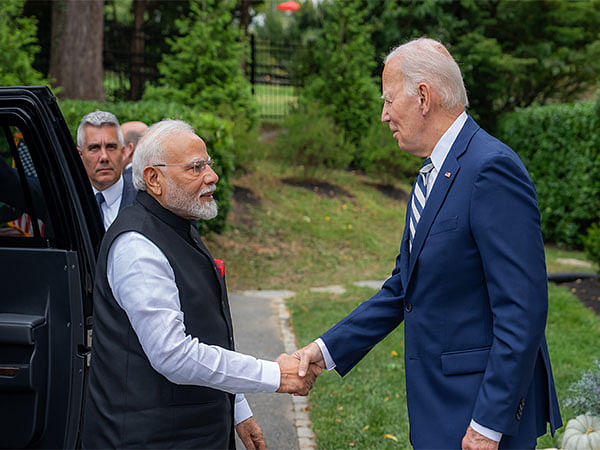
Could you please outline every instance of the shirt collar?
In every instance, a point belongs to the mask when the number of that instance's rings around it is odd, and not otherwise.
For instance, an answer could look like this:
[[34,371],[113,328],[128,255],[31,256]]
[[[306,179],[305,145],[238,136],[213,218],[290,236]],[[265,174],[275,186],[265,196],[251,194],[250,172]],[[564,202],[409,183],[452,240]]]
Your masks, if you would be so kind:
[[93,185],[94,194],[101,192],[105,198],[106,206],[109,208],[117,201],[119,200],[122,194],[123,186],[123,178],[124,177],[120,176],[116,183],[115,183],[109,187],[102,191],[98,191]]
[[430,157],[435,169],[439,172],[448,154],[458,135],[462,129],[468,117],[464,110],[446,131],[435,146]]

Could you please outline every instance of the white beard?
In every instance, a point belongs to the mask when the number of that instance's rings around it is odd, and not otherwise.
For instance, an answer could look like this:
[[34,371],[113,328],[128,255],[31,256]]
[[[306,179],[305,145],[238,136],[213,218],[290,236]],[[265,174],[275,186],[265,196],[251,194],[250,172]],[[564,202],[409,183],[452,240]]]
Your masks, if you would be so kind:
[[215,200],[207,201],[201,201],[200,196],[216,191],[214,184],[204,189],[195,197],[176,183],[172,179],[165,177],[168,188],[167,194],[165,197],[165,202],[168,208],[179,214],[192,217],[196,219],[210,220],[216,217],[218,213],[218,208]]

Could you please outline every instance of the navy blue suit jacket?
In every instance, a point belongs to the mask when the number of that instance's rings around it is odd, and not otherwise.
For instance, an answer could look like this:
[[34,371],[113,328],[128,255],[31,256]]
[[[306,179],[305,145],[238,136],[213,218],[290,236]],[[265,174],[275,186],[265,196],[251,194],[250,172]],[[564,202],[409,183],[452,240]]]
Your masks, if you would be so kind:
[[544,332],[548,307],[546,267],[535,188],[523,164],[511,149],[485,132],[469,117],[451,149],[437,177],[419,222],[410,254],[406,226],[394,271],[381,290],[322,336],[340,374],[344,375],[374,346],[404,320],[406,385],[411,441],[415,448],[460,448],[462,438],[471,420],[502,433],[501,449],[534,447],[537,436],[546,433],[546,422],[550,423],[552,432],[562,425]]
[[121,196],[121,202],[119,208],[119,212],[125,207],[131,205],[136,196],[137,192],[135,188],[132,183],[131,172],[128,177],[124,174],[122,175],[124,183],[123,184],[123,188]]

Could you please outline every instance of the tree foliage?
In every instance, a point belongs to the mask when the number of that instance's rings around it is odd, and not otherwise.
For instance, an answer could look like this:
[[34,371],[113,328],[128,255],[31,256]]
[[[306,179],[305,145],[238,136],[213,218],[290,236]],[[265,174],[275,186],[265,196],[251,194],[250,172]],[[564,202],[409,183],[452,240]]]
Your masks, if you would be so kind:
[[178,36],[167,39],[171,51],[164,55],[159,67],[161,76],[156,86],[148,86],[144,99],[166,99],[191,106],[204,111],[213,111],[232,118],[239,114],[252,118],[256,117],[256,107],[251,93],[250,86],[240,66],[246,57],[246,48],[240,28],[233,23],[233,10],[236,2],[232,0],[191,0],[189,14],[176,21]]
[[486,127],[493,129],[500,114],[520,107],[551,102],[575,101],[589,93],[596,85],[600,71],[600,4],[599,0],[583,1],[551,0],[517,2],[506,0],[441,0],[437,1],[405,0],[396,1],[362,0],[363,5],[372,28],[372,39],[380,61],[395,45],[423,35],[438,39],[447,45],[461,67],[471,104],[470,112]]
[[304,25],[311,23],[312,28],[298,40],[300,44],[294,66],[298,76],[304,80],[304,88],[301,94],[301,101],[316,102],[328,107],[335,122],[345,133],[346,140],[353,145],[358,145],[365,130],[369,128],[373,115],[378,115],[379,105],[379,98],[378,80],[371,77],[371,70],[375,64],[374,49],[370,42],[370,27],[365,24],[364,12],[360,9],[360,0],[352,0],[343,2],[323,1],[317,9],[307,2],[301,8],[302,12],[295,27],[296,33],[303,29]]
[[2,0],[0,4],[0,85],[23,85],[48,84],[44,76],[32,67],[35,56],[40,49],[37,43],[37,19],[23,16],[24,0]]

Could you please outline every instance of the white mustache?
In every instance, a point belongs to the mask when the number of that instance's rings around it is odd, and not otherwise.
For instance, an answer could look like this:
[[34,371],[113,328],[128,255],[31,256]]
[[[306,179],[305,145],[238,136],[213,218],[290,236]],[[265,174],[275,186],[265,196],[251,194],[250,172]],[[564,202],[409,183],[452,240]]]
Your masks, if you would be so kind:
[[215,192],[216,188],[216,186],[214,185],[212,185],[205,188],[200,192],[199,196],[206,195],[204,194],[209,194]]

